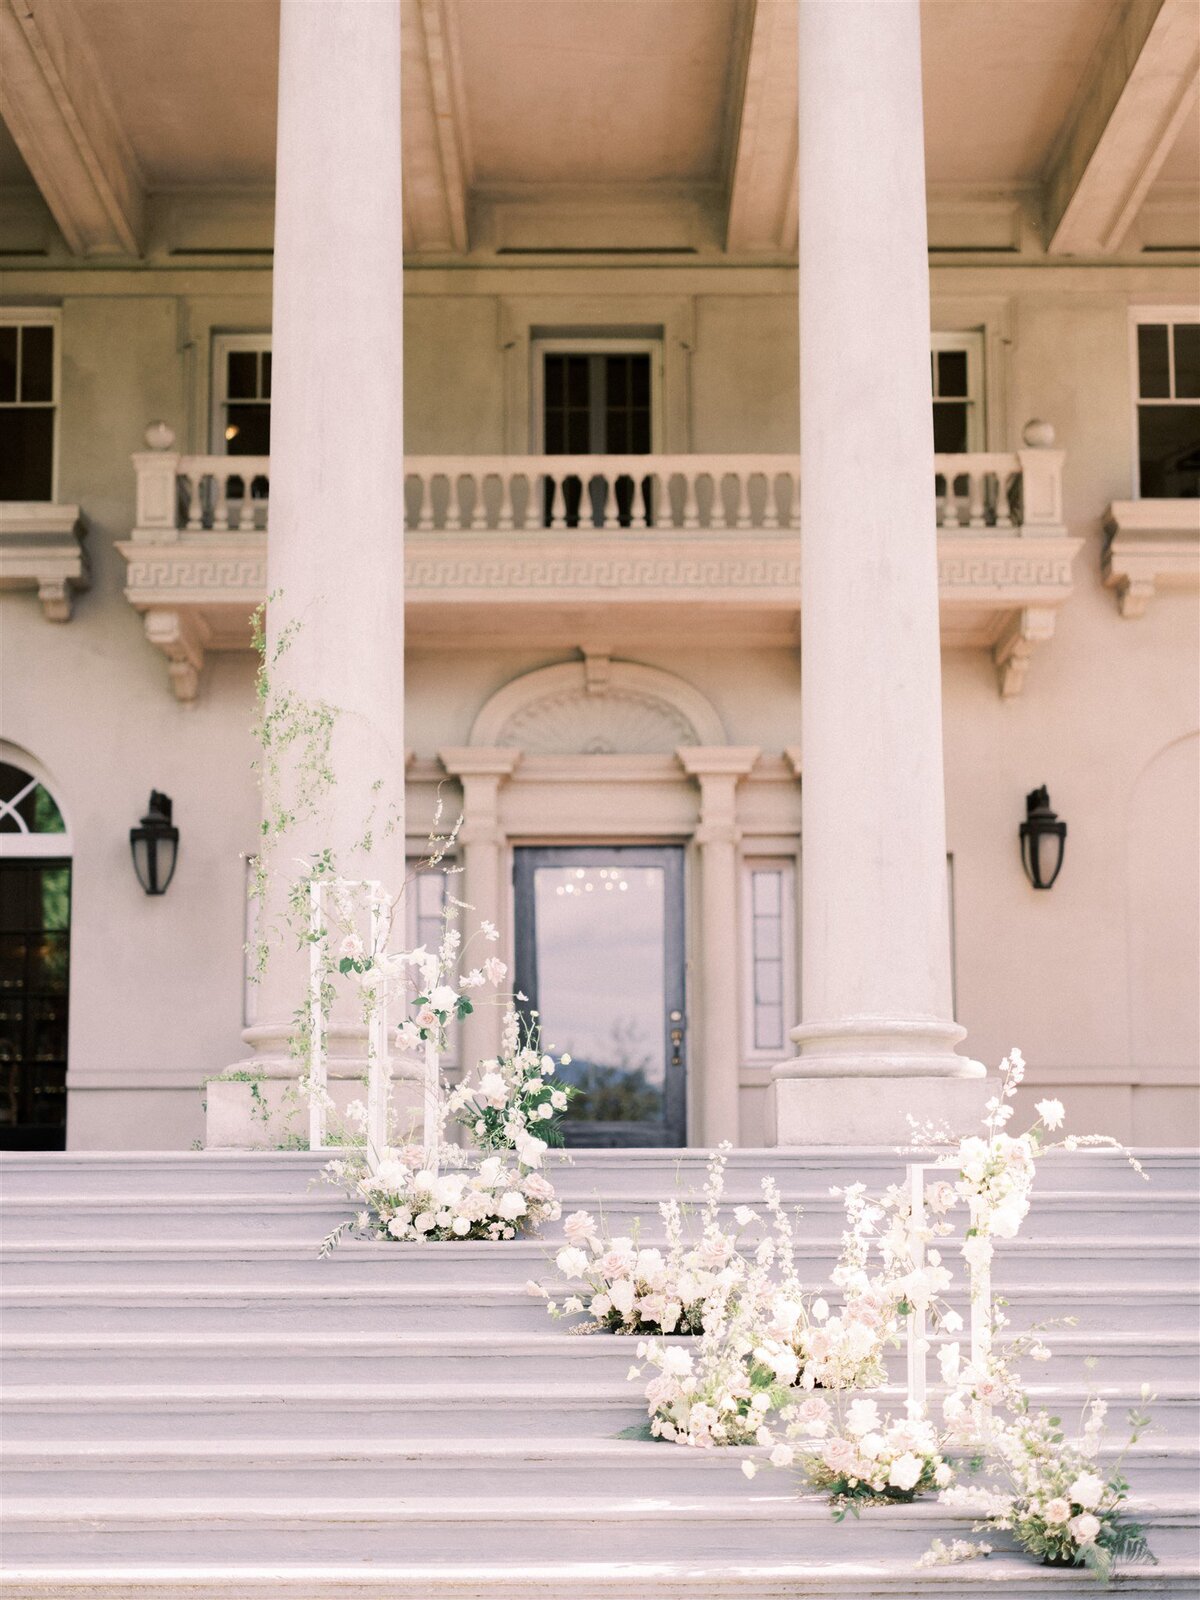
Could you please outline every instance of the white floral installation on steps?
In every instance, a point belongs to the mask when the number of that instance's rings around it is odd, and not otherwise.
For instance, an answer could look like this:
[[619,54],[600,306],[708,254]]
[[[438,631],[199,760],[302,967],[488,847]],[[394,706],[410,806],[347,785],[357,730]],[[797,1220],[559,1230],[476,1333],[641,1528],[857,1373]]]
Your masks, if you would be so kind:
[[[554,1265],[569,1289],[561,1303],[541,1284],[530,1280],[529,1293],[547,1300],[551,1316],[586,1316],[581,1332],[606,1332],[629,1335],[702,1334],[706,1326],[706,1307],[732,1305],[748,1292],[755,1260],[775,1259],[776,1245],[771,1239],[759,1240],[751,1253],[743,1242],[745,1230],[761,1220],[759,1213],[744,1204],[732,1209],[732,1229],[722,1225],[721,1212],[729,1144],[724,1142],[709,1158],[698,1223],[699,1237],[687,1230],[693,1210],[674,1197],[659,1204],[667,1248],[640,1245],[637,1226],[630,1235],[613,1237],[588,1211],[576,1211],[564,1220],[567,1244],[557,1252]],[[775,1293],[782,1303],[777,1313],[789,1334],[806,1313],[793,1267],[788,1283],[796,1296],[789,1315],[781,1286]],[[767,1179],[773,1204],[788,1232],[788,1254],[791,1247],[790,1229],[779,1205],[777,1188]]]
[[542,1051],[536,1011],[526,1021],[511,1004],[504,1015],[500,1055],[483,1061],[448,1094],[448,1111],[468,1132],[473,1142],[483,1151],[516,1151],[518,1155],[543,1153],[547,1147],[562,1145],[561,1119],[577,1092],[573,1085],[555,1080],[558,1067],[571,1064],[571,1055],[564,1053],[557,1064],[551,1054]]

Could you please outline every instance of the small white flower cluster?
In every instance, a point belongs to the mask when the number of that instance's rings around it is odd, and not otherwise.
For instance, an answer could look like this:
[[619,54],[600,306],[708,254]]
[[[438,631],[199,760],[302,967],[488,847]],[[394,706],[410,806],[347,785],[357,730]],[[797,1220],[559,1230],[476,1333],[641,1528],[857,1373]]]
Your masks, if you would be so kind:
[[[875,1399],[861,1398],[853,1400],[836,1422],[827,1408],[826,1431],[818,1450],[807,1458],[805,1469],[810,1485],[828,1493],[837,1511],[855,1502],[908,1501],[924,1490],[948,1487],[954,1473],[942,1457],[936,1428],[930,1421],[895,1418],[880,1413]],[[814,1436],[820,1419],[797,1414],[788,1431]]]
[[993,1547],[987,1543],[957,1539],[953,1539],[948,1543],[938,1538],[933,1540],[929,1549],[920,1559],[918,1566],[928,1567],[957,1564],[967,1560],[985,1557],[993,1552]]
[[510,1008],[506,1013],[501,1055],[485,1060],[448,1095],[448,1111],[470,1131],[473,1141],[484,1150],[515,1150],[524,1162],[530,1152],[563,1142],[558,1122],[576,1092],[572,1085],[556,1081],[557,1067],[570,1065],[571,1057],[564,1053],[558,1062],[541,1051],[536,1023],[526,1028],[523,1040],[518,1012]]
[[476,1167],[436,1172],[423,1166],[424,1154],[417,1146],[381,1161],[374,1173],[347,1174],[345,1162],[330,1164],[343,1170],[334,1175],[349,1180],[349,1193],[368,1207],[356,1217],[354,1228],[357,1237],[403,1241],[507,1240],[544,1221],[556,1220],[561,1212],[551,1184],[539,1172],[505,1166],[499,1156],[489,1156]]

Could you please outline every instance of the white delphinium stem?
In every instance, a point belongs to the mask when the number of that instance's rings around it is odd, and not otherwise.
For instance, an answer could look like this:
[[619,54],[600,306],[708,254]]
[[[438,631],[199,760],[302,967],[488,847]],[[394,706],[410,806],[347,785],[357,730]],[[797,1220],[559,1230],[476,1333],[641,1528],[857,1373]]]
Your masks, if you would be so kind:
[[309,883],[309,983],[308,1006],[309,1052],[309,1147],[314,1150],[324,1147],[326,1115],[326,1078],[324,1020],[322,998],[325,958],[325,931],[322,925],[322,883],[314,876]]

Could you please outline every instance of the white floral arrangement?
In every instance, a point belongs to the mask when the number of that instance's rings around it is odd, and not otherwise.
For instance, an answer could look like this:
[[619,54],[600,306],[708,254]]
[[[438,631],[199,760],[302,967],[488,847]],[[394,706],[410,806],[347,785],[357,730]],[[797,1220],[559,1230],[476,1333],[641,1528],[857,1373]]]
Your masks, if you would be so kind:
[[354,1162],[335,1160],[325,1168],[328,1178],[343,1185],[352,1199],[363,1207],[353,1220],[340,1224],[324,1241],[320,1254],[327,1255],[346,1232],[359,1239],[407,1242],[427,1241],[510,1240],[560,1216],[561,1210],[552,1185],[539,1171],[507,1165],[496,1154],[459,1169],[435,1171],[426,1166],[424,1149],[413,1145],[380,1162],[374,1173]]
[[[512,1150],[520,1153],[532,1140],[544,1146],[562,1145],[561,1119],[577,1091],[570,1083],[556,1081],[557,1067],[571,1064],[570,1054],[563,1054],[557,1063],[551,1055],[542,1051],[536,1019],[524,1024],[514,1007],[505,1011],[501,1051],[497,1057],[484,1060],[449,1093],[448,1111],[468,1130],[475,1144],[486,1151]],[[481,976],[490,981],[486,963]]]
[[[1007,1531],[1025,1551],[1050,1566],[1086,1566],[1106,1582],[1116,1561],[1151,1560],[1143,1528],[1127,1513],[1128,1485],[1122,1473],[1123,1451],[1104,1477],[1096,1469],[1108,1407],[1098,1396],[1087,1402],[1078,1438],[1069,1441],[1059,1418],[1032,1407],[1013,1366],[1014,1352],[1041,1354],[1036,1339],[1015,1340],[1005,1356],[991,1355],[984,1364],[964,1366],[944,1404],[948,1439],[968,1437],[983,1404],[989,1408],[986,1428],[987,1464],[983,1483],[955,1485],[940,1496],[950,1508],[972,1512],[979,1518],[974,1531]],[[1151,1425],[1147,1412],[1137,1407],[1129,1412],[1128,1450]],[[957,1559],[981,1553],[964,1547]],[[1143,1402],[1152,1398],[1144,1387]]]
[[[856,1398],[837,1414],[821,1397],[813,1396],[801,1406],[793,1406],[786,1412],[788,1437],[818,1441],[815,1447],[799,1454],[800,1467],[809,1486],[829,1496],[835,1520],[840,1521],[849,1513],[857,1516],[863,1506],[912,1502],[918,1494],[951,1485],[953,1471],[942,1455],[937,1430],[931,1421],[882,1415],[874,1398]],[[795,1451],[792,1445],[775,1443],[771,1457],[773,1465],[791,1465]],[[742,1467],[749,1477],[754,1475],[755,1462],[749,1461]]]
[[[560,1304],[538,1283],[529,1283],[530,1293],[547,1299],[551,1316],[586,1316],[591,1330],[627,1335],[702,1334],[709,1324],[708,1307],[715,1306],[717,1316],[748,1295],[766,1296],[766,1278],[752,1279],[752,1267],[771,1261],[777,1249],[771,1240],[760,1241],[752,1259],[742,1246],[743,1231],[762,1219],[747,1205],[733,1208],[731,1229],[721,1224],[725,1169],[730,1146],[726,1143],[713,1152],[707,1167],[698,1238],[688,1236],[689,1209],[674,1198],[660,1203],[667,1249],[641,1246],[635,1234],[612,1237],[590,1213],[580,1210],[567,1217],[563,1227],[568,1243],[556,1254],[555,1265],[570,1291]],[[782,1291],[770,1295],[772,1314],[792,1332],[803,1310],[796,1284],[795,1309],[789,1317]],[[772,1199],[782,1218],[776,1190],[767,1179]]]

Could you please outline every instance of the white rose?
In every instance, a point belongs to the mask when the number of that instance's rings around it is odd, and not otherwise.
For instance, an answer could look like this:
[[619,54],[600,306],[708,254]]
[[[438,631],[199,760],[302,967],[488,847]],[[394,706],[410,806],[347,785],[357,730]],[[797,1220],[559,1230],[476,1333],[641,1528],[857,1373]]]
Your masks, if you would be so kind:
[[501,1075],[495,1072],[488,1072],[481,1077],[478,1088],[478,1092],[491,1106],[500,1106],[506,1101],[508,1093],[506,1085]]
[[952,1468],[946,1462],[941,1462],[934,1471],[934,1482],[939,1489],[944,1489],[951,1483],[953,1476]]
[[903,1491],[913,1490],[922,1476],[923,1463],[920,1457],[911,1453],[906,1453],[893,1460],[888,1477],[889,1484]]
[[613,1307],[623,1316],[627,1316],[632,1310],[635,1298],[634,1284],[629,1279],[621,1279],[613,1283],[610,1289],[610,1297]]
[[458,1237],[463,1237],[470,1233],[471,1222],[465,1216],[457,1216],[454,1220],[452,1226],[452,1230]]
[[852,1401],[849,1407],[846,1428],[852,1434],[860,1436],[877,1428],[879,1423],[878,1411],[876,1401],[869,1399]]
[[409,1228],[409,1219],[408,1215],[397,1214],[391,1218],[387,1226],[388,1232],[396,1239],[402,1238]]
[[1069,1488],[1067,1494],[1071,1502],[1088,1510],[1094,1509],[1099,1503],[1105,1488],[1104,1482],[1098,1475],[1086,1472],[1079,1475]]
[[436,1224],[433,1212],[425,1211],[417,1215],[414,1221],[413,1226],[418,1233],[426,1233],[432,1230]]
[[1071,1519],[1067,1525],[1070,1533],[1078,1545],[1083,1546],[1094,1543],[1101,1529],[1101,1525],[1098,1519],[1092,1514],[1085,1512]]
[[501,1195],[496,1209],[499,1216],[510,1221],[514,1220],[524,1215],[527,1209],[525,1198],[519,1190],[511,1189]]
[[548,1120],[553,1116],[554,1112],[553,1106],[549,1103],[545,1102],[538,1106],[537,1111],[538,1118],[542,1120]]
[[770,1462],[777,1467],[787,1467],[792,1465],[794,1460],[794,1451],[792,1447],[783,1443],[778,1443],[770,1452]]
[[448,1016],[455,1011],[459,997],[455,989],[445,985],[441,985],[433,990],[428,997],[428,1003],[431,1009],[444,1015]]
[[604,1320],[612,1310],[612,1303],[609,1295],[599,1294],[592,1298],[589,1307],[591,1314],[598,1320]]
[[553,1108],[558,1111],[562,1111],[567,1108],[568,1102],[566,1094],[560,1090],[556,1090],[552,1092],[550,1102]]
[[1054,1526],[1066,1523],[1070,1517],[1070,1503],[1065,1498],[1057,1497],[1047,1502],[1043,1510],[1043,1515],[1047,1524]]
[[875,1461],[884,1453],[886,1446],[882,1435],[876,1432],[869,1432],[858,1441],[859,1454],[868,1461]]
[[582,1278],[587,1269],[588,1259],[586,1253],[574,1245],[565,1245],[554,1258],[554,1264],[566,1279]]

